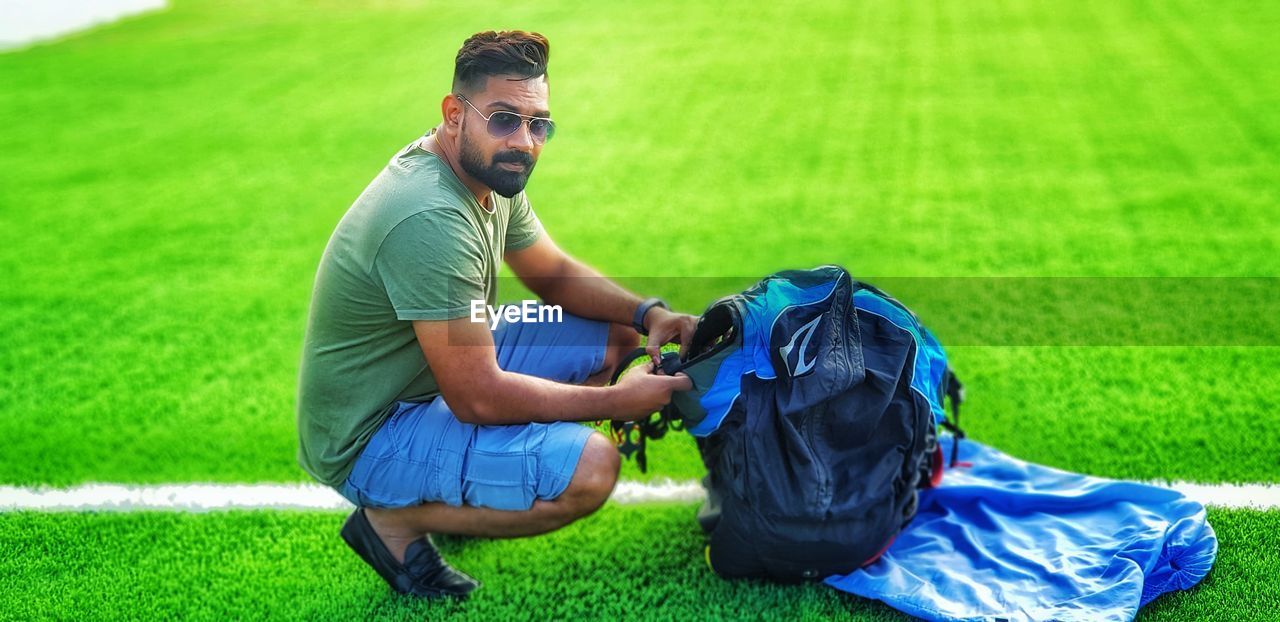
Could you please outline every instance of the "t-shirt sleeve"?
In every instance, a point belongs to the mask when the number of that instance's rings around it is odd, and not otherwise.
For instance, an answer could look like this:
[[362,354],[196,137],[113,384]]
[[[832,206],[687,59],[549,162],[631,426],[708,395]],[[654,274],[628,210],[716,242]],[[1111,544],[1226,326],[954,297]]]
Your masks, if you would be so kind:
[[512,203],[504,245],[504,252],[523,249],[533,244],[541,234],[542,226],[536,215],[533,211],[525,193],[521,192]]
[[398,320],[445,320],[469,316],[472,300],[485,300],[482,244],[474,230],[461,215],[450,210],[430,210],[410,216],[393,228],[383,241],[374,260],[374,275],[381,280]]

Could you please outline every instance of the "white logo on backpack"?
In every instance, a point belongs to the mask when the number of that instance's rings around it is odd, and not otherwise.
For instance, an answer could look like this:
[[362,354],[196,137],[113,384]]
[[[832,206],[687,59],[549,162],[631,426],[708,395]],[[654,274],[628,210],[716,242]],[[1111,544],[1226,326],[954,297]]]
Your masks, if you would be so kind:
[[[796,331],[791,337],[789,343],[779,348],[779,352],[788,369],[790,376],[794,377],[802,375],[812,370],[816,362],[816,352],[813,358],[806,362],[804,358],[804,353],[808,348],[808,344],[823,316],[819,315]],[[800,343],[796,358],[796,364],[792,366],[789,357],[803,333],[803,339]]]

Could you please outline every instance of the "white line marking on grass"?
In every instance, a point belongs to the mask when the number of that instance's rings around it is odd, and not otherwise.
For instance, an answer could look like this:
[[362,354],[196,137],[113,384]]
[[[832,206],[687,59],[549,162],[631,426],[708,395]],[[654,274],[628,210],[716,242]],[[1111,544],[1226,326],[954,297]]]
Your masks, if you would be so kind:
[[695,480],[678,482],[670,480],[662,480],[650,483],[627,481],[620,481],[613,492],[611,500],[624,504],[652,502],[688,502],[701,501],[705,499],[705,493],[699,482]]
[[1158,482],[1149,482],[1154,485],[1171,488],[1205,505],[1229,508],[1243,508],[1264,510],[1273,509],[1280,509],[1280,484],[1201,484],[1186,482]]
[[[143,510],[158,510],[196,512],[238,509],[314,510],[344,510],[354,507],[333,489],[317,484],[275,484],[241,485],[215,484],[156,485],[87,484],[71,488],[36,488],[0,486],[0,511],[91,511],[124,512]],[[704,494],[697,481],[677,482],[666,480],[653,483],[625,481],[618,483],[611,497],[613,501],[624,504],[652,502],[688,502],[701,500]]]
[[[67,489],[0,486],[0,511],[90,511],[123,512],[146,510],[201,512],[238,509],[313,510],[348,510],[353,506],[331,489],[317,484],[275,484],[241,485],[212,484],[154,485],[87,484]],[[1206,505],[1229,508],[1280,509],[1280,484],[1226,484],[1212,485],[1183,482],[1151,482],[1156,485],[1174,489]],[[702,500],[705,494],[696,480],[681,481],[661,480],[649,483],[629,481],[618,482],[611,499],[620,504],[662,502],[693,502]]]
[[50,39],[114,21],[128,16],[161,9],[166,6],[165,0],[0,0],[0,50],[14,49],[43,40]]
[[77,511],[103,511],[170,510],[196,512],[232,509],[264,509],[327,510],[353,507],[332,489],[314,484],[293,484],[227,485],[214,484],[152,485],[87,484],[69,489],[0,487],[0,510]]

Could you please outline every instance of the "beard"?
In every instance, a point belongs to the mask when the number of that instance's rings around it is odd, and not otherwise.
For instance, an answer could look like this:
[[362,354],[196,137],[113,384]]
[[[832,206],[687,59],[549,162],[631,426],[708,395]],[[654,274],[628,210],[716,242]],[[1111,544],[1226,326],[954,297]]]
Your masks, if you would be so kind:
[[[536,162],[529,154],[514,150],[496,153],[487,164],[476,147],[468,138],[464,128],[461,136],[460,153],[460,164],[465,172],[501,196],[509,199],[524,190]],[[514,171],[501,168],[497,165],[505,162],[523,165],[524,171]]]

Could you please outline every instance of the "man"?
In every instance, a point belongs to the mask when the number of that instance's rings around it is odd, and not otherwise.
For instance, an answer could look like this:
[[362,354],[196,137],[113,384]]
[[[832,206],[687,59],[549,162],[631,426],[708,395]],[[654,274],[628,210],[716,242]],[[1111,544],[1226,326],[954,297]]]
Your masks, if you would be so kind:
[[[626,373],[616,386],[605,386],[620,360],[646,331],[655,361],[660,343],[680,342],[686,348],[697,319],[670,311],[657,299],[642,301],[560,250],[542,228],[522,190],[546,142],[555,134],[548,107],[547,40],[537,33],[483,32],[468,38],[457,55],[452,91],[442,98],[442,124],[395,155],[344,216],[329,241],[317,273],[301,365],[298,410],[300,464],[316,479],[335,488],[357,507],[341,530],[344,540],[397,591],[425,597],[468,594],[479,584],[443,561],[429,538],[432,533],[495,537],[527,536],[552,531],[596,510],[611,494],[619,468],[619,455],[608,438],[573,421],[643,418],[669,402],[672,392],[691,389],[688,377],[662,375],[652,363]],[[546,304],[563,308],[559,323],[473,322],[472,309],[493,304],[500,258]]]

